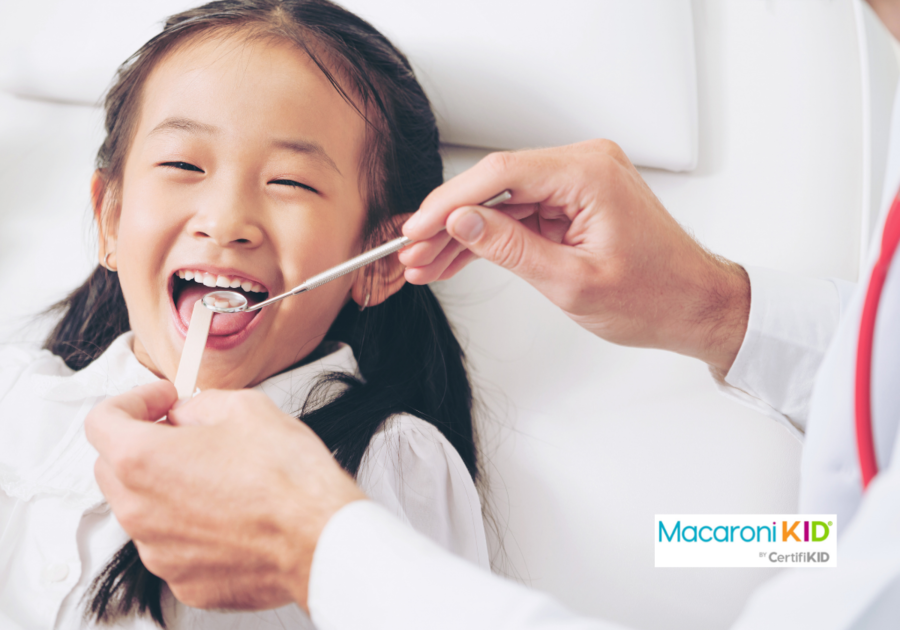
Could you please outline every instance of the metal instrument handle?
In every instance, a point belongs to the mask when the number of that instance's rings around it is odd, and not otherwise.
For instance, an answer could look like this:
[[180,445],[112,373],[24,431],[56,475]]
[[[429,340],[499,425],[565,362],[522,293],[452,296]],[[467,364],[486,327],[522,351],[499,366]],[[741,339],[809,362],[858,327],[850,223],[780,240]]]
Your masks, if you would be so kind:
[[[414,242],[407,237],[403,236],[387,242],[310,278],[290,291],[271,298],[245,309],[246,313],[257,310],[288,297],[314,289],[397,251]],[[481,204],[486,207],[493,207],[511,198],[511,192],[506,190]]]

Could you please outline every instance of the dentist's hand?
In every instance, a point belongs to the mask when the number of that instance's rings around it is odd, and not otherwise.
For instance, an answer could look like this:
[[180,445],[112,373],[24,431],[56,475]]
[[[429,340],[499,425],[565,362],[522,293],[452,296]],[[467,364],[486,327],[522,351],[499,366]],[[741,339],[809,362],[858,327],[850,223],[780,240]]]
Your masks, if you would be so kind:
[[[732,364],[746,332],[751,287],[744,269],[707,251],[687,234],[659,202],[618,145],[601,139],[558,148],[491,154],[471,169],[445,183],[426,198],[418,212],[404,225],[403,234],[418,242],[399,253],[409,282],[420,284],[451,277],[477,256],[506,268],[528,281],[584,328],[611,342],[627,345],[662,348],[702,359],[724,375]],[[513,199],[493,210],[475,205],[508,188]]]
[[[277,607],[294,601],[306,608],[309,572],[316,543],[326,523],[342,506],[365,497],[348,474],[342,470],[318,437],[305,425],[280,411],[264,394],[251,391],[207,391],[174,410],[169,410],[177,397],[172,383],[163,380],[106,400],[91,411],[85,422],[87,437],[100,453],[94,475],[121,525],[134,540],[145,567],[166,581],[177,599],[194,607],[252,610]],[[170,421],[179,427],[151,423],[167,413]]]

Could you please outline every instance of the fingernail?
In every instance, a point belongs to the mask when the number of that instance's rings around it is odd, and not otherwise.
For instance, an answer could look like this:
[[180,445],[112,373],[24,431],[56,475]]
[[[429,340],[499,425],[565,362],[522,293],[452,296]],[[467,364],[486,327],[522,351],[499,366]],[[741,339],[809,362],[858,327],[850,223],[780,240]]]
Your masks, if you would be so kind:
[[191,400],[191,398],[186,398],[178,399],[172,407],[172,410],[177,409],[185,404]]
[[453,235],[459,240],[465,243],[471,243],[477,240],[484,230],[484,220],[477,211],[471,210],[455,222],[453,226]]

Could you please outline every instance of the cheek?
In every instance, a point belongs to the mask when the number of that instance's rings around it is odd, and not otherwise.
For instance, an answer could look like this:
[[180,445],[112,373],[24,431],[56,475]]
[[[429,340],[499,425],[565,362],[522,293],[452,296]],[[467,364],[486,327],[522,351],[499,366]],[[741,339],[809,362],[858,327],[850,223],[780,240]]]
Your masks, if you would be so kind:
[[[296,219],[280,222],[276,229],[270,232],[273,238],[285,279],[297,284],[360,253],[362,218],[353,212],[325,213],[302,216]],[[339,281],[333,281],[330,285],[341,285]]]
[[152,271],[164,263],[164,254],[178,230],[178,224],[170,203],[151,187],[138,180],[129,186],[125,185],[118,229],[118,246],[128,265],[130,261],[141,261],[140,265]]
[[265,366],[261,372],[264,378],[268,375],[284,369],[295,363],[318,346],[328,331],[341,309],[348,302],[352,276],[348,275],[307,293],[288,298],[281,303],[285,305],[273,320],[267,334],[258,348],[263,351],[261,355]]
[[129,311],[130,318],[134,324],[141,318],[140,313],[167,297],[167,280],[162,273],[176,230],[172,228],[163,213],[157,210],[158,206],[150,195],[141,196],[137,190],[130,195],[124,196],[118,226],[116,247],[119,278]]
[[[284,223],[276,233],[281,269],[288,289],[360,253],[362,218],[347,213],[339,216],[309,218],[288,228]],[[312,350],[331,325],[341,309],[350,298],[350,292],[356,272],[344,276],[304,294],[288,298],[281,303],[277,316],[272,319],[270,332],[264,344],[280,358],[276,362],[280,370],[296,361],[299,356]]]

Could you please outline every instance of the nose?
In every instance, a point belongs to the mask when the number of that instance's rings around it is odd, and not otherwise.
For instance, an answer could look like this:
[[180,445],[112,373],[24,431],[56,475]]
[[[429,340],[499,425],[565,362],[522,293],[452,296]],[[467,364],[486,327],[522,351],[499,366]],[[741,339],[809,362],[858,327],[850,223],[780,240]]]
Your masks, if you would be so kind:
[[220,190],[220,194],[214,195],[204,200],[203,207],[192,216],[187,226],[189,233],[197,239],[209,239],[219,246],[225,248],[255,248],[263,242],[264,234],[260,221],[259,204],[253,202],[252,196],[238,190]]

